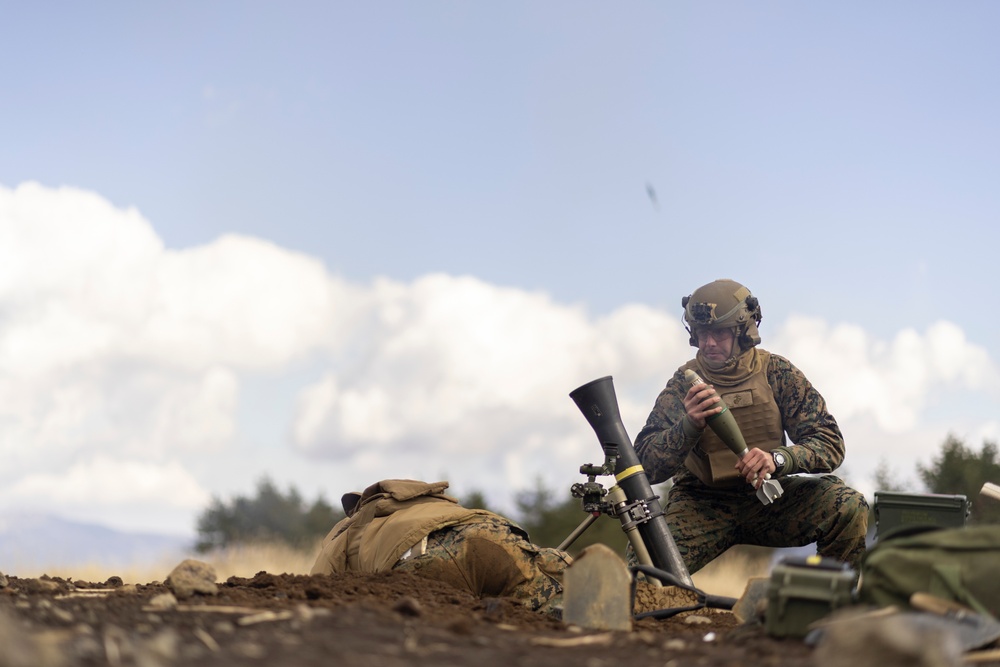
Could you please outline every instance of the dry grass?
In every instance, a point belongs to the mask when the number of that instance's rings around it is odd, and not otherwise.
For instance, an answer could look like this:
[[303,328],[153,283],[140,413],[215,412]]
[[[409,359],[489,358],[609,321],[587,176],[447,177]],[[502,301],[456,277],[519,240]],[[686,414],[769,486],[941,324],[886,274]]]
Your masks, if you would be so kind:
[[314,549],[300,550],[278,543],[270,543],[233,547],[228,549],[199,556],[198,559],[207,562],[215,568],[221,582],[230,576],[251,577],[262,570],[274,574],[309,574],[319,551],[319,541]]
[[318,542],[315,549],[297,550],[279,543],[266,543],[236,547],[204,554],[192,553],[180,556],[165,556],[152,562],[132,563],[121,568],[94,562],[71,563],[63,562],[35,563],[28,565],[13,563],[5,573],[25,578],[45,575],[73,580],[103,582],[113,576],[118,576],[126,583],[147,583],[164,580],[171,571],[185,558],[196,559],[209,564],[215,569],[218,581],[224,581],[231,576],[251,577],[261,570],[276,574],[308,574],[318,553]]

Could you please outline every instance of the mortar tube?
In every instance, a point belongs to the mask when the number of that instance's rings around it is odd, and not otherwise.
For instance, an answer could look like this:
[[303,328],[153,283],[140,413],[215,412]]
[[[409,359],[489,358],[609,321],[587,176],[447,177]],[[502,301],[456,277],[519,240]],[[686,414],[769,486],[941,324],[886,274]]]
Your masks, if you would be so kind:
[[638,523],[638,530],[649,552],[654,566],[669,571],[686,584],[693,585],[688,569],[672,537],[661,505],[651,486],[622,422],[611,376],[605,376],[581,386],[571,392],[570,396],[593,428],[604,451],[614,451],[616,455],[615,479],[631,502],[642,501],[649,512],[646,520]]

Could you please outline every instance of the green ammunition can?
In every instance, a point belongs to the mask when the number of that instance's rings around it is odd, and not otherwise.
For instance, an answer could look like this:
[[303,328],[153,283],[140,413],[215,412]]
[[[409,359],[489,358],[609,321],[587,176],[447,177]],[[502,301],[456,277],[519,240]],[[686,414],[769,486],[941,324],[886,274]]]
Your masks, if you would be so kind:
[[768,600],[765,615],[765,630],[771,637],[805,638],[811,624],[825,617],[837,609],[855,603],[858,578],[856,572],[844,563],[816,556],[804,558],[786,558],[773,567],[768,586]]
[[876,526],[876,539],[897,527],[920,525],[951,527],[965,527],[970,511],[970,505],[965,495],[925,494],[915,494],[879,491],[874,494],[874,511]]

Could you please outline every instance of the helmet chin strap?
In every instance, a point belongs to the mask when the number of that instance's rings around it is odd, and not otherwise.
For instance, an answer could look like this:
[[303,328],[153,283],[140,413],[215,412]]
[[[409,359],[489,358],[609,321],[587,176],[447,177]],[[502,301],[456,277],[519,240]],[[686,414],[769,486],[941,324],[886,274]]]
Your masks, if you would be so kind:
[[734,338],[732,354],[730,358],[730,361],[737,358],[742,355],[745,351],[742,346],[741,341],[743,337],[738,330],[735,333]]

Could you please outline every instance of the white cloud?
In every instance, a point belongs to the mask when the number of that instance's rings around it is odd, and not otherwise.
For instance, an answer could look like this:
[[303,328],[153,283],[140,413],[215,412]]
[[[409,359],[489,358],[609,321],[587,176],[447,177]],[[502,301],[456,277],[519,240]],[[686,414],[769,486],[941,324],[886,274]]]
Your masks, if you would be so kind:
[[[452,479],[455,491],[482,489],[500,503],[539,479],[562,488],[579,479],[579,465],[600,460],[599,444],[567,394],[586,381],[613,374],[625,427],[634,438],[665,381],[693,353],[677,314],[633,303],[596,318],[580,305],[560,304],[545,294],[492,285],[471,276],[428,274],[408,284],[381,278],[368,285],[352,285],[327,271],[319,260],[257,239],[231,235],[183,252],[169,250],[135,209],[119,210],[93,193],[28,184],[0,191],[0,443],[8,480],[0,492],[0,505],[37,500],[116,517],[156,504],[186,508],[192,517],[206,497],[226,489],[247,493],[264,472],[281,484],[314,482],[331,496],[391,476]],[[926,461],[948,432],[996,437],[998,428],[991,411],[1000,381],[989,351],[969,343],[956,323],[938,322],[923,332],[907,330],[884,342],[855,325],[792,317],[763,346],[792,359],[821,390],[848,437],[848,466],[852,480],[868,477],[882,455]],[[269,411],[249,411],[242,403],[248,378],[267,385]],[[262,420],[279,420],[291,439],[247,446]]]
[[192,449],[223,446],[234,435],[240,372],[280,369],[323,346],[338,346],[339,323],[351,322],[351,289],[330,276],[318,260],[254,239],[229,235],[205,246],[179,252],[168,250],[136,209],[121,211],[96,195],[71,188],[49,189],[30,182],[12,190],[0,187],[0,360],[0,443],[13,462],[32,467],[53,454],[98,447],[106,450],[157,456],[174,447]]
[[207,245],[183,251],[166,250],[150,226],[133,208],[122,212],[93,194],[69,188],[53,190],[29,183],[10,191],[0,187],[0,302],[4,307],[4,329],[0,338],[0,368],[6,373],[30,378],[101,359],[140,359],[165,366],[193,370],[220,363],[248,369],[279,368],[320,344],[335,344],[338,330],[333,317],[350,317],[351,289],[328,274],[320,261],[258,239],[231,235]]
[[14,502],[35,504],[51,507],[82,505],[114,506],[132,503],[154,502],[171,507],[190,509],[200,508],[210,500],[210,496],[180,463],[173,461],[160,465],[137,461],[121,461],[102,456],[98,456],[59,472],[30,474],[13,483],[5,493]]
[[[377,476],[380,469],[411,470],[429,455],[495,493],[530,485],[536,476],[560,485],[576,473],[580,463],[598,459],[596,443],[565,394],[580,384],[605,374],[613,374],[624,421],[632,437],[642,426],[658,392],[675,368],[693,354],[678,319],[644,306],[627,305],[600,319],[589,318],[585,312],[535,295],[502,289],[472,280],[435,276],[412,285],[385,285],[371,293],[377,308],[392,314],[370,337],[364,365],[355,372],[332,365],[324,377],[300,393],[294,440],[311,455],[347,463],[364,460],[366,470]],[[905,463],[910,471],[917,461],[927,462],[957,423],[982,432],[982,417],[961,408],[979,391],[982,405],[1000,384],[995,365],[985,350],[969,343],[956,325],[941,321],[922,333],[907,329],[888,342],[877,340],[858,326],[791,317],[764,346],[792,359],[823,393],[848,438],[845,474],[863,486],[882,457]]]
[[914,430],[923,414],[946,393],[962,393],[995,392],[1000,385],[1000,375],[987,350],[968,341],[960,328],[951,322],[936,322],[923,335],[912,329],[902,330],[888,343],[877,340],[856,325],[842,324],[832,325],[821,320],[792,317],[780,328],[771,349],[791,359],[821,391],[838,419],[872,417],[887,434]]
[[179,252],[165,252],[155,273],[157,289],[146,306],[144,320],[135,323],[133,352],[192,369],[218,363],[259,370],[280,368],[321,345],[336,345],[340,322],[350,321],[353,298],[351,289],[329,275],[319,261],[257,239],[229,235],[205,246]]
[[381,280],[371,290],[371,330],[360,336],[369,344],[357,353],[364,363],[332,364],[323,378],[301,391],[293,434],[298,448],[314,457],[351,461],[362,456],[405,471],[419,465],[420,458],[436,457],[439,466],[477,480],[476,484],[499,495],[532,484],[537,476],[552,484],[576,477],[580,464],[600,458],[597,442],[567,393],[591,379],[611,374],[615,377],[624,420],[642,425],[659,389],[687,353],[687,338],[677,320],[645,306],[628,306],[595,321],[581,308],[555,303],[545,295],[489,285],[474,278],[430,274],[408,285]]

